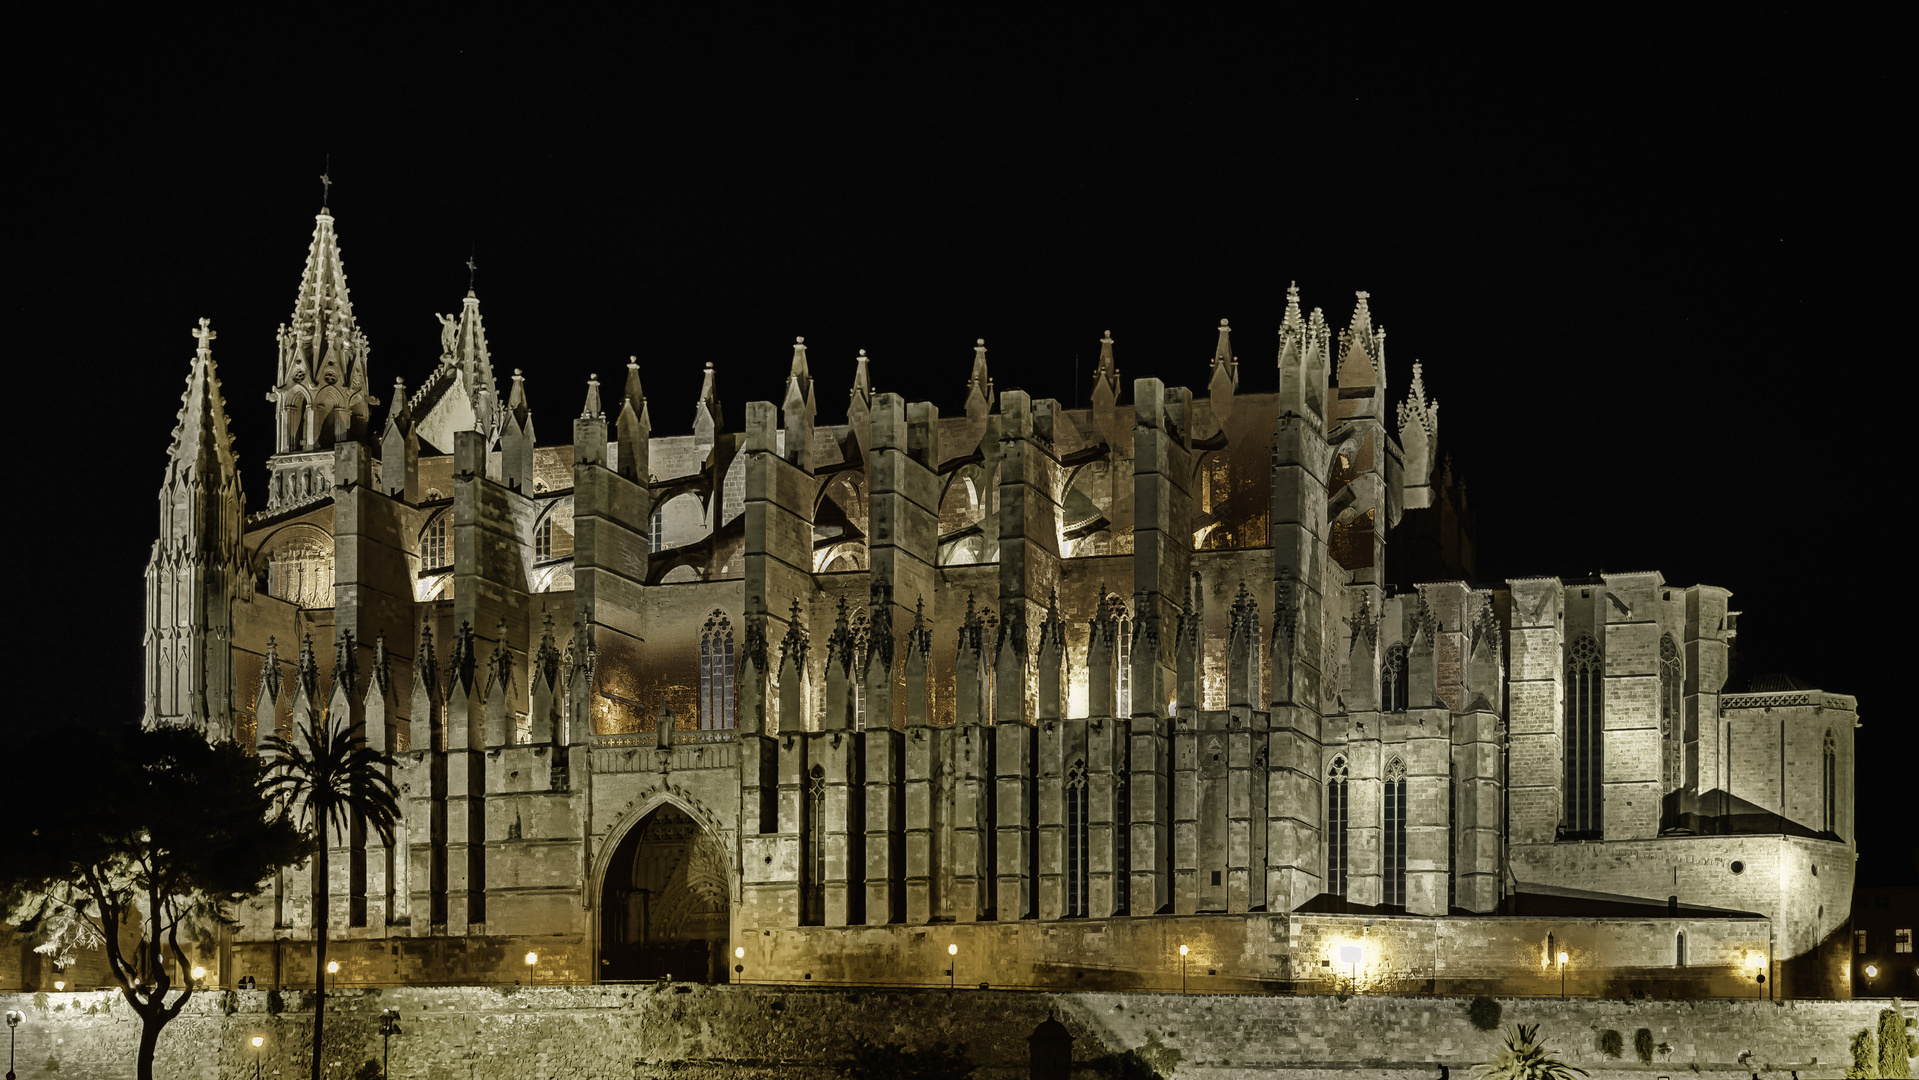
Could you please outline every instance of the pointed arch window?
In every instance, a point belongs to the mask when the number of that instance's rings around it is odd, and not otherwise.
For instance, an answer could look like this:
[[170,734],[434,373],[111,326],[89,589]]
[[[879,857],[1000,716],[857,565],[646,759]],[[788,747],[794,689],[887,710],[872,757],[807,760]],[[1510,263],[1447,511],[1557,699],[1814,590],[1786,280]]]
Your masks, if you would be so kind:
[[732,729],[735,725],[735,702],[736,680],[734,635],[728,617],[717,608],[711,613],[702,630],[700,642],[700,720],[702,729]]
[[816,764],[810,768],[806,791],[806,820],[804,824],[805,854],[802,889],[803,904],[802,921],[804,925],[821,925],[824,921],[824,886],[826,866],[824,827],[826,818],[824,769]]
[[1675,967],[1687,967],[1686,942],[1686,936],[1683,930],[1676,933],[1675,950]]
[[1824,735],[1822,754],[1821,790],[1822,831],[1836,835],[1838,826],[1837,803],[1837,775],[1836,742],[1833,731],[1829,728]]
[[1382,664],[1379,697],[1379,707],[1381,712],[1400,712],[1406,710],[1409,687],[1409,677],[1406,646],[1402,643],[1396,643],[1388,649]]
[[1085,762],[1078,759],[1068,771],[1064,786],[1066,818],[1066,891],[1065,914],[1070,917],[1085,917],[1089,912],[1090,848],[1089,795]]
[[1383,904],[1402,907],[1406,904],[1407,782],[1406,768],[1402,759],[1395,757],[1389,763],[1386,771],[1382,796],[1382,816],[1384,855]]
[[1577,638],[1568,653],[1564,699],[1564,831],[1567,839],[1599,838],[1603,833],[1603,663],[1599,647],[1590,633]]
[[422,536],[422,570],[450,566],[448,540],[448,515],[443,512],[434,517],[428,524]]
[[534,535],[535,560],[545,560],[550,558],[552,553],[552,523],[550,519],[540,521],[536,526]]
[[663,506],[654,509],[650,517],[649,526],[649,543],[650,551],[656,554],[663,549]]
[[1348,798],[1349,770],[1347,759],[1343,755],[1334,757],[1328,774],[1327,787],[1326,841],[1327,847],[1327,892],[1343,897],[1347,895],[1349,882],[1348,816],[1349,806]]
[[1660,643],[1660,717],[1665,769],[1665,791],[1677,791],[1682,785],[1683,726],[1682,719],[1683,668],[1679,649],[1671,634],[1664,634]]

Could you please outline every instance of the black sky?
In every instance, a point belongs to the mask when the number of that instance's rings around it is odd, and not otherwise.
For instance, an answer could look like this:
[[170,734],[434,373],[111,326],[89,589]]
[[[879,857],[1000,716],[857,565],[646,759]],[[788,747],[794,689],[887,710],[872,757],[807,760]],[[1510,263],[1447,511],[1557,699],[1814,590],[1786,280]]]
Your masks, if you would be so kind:
[[856,349],[868,349],[876,386],[958,410],[974,337],[985,337],[998,386],[1083,403],[1101,330],[1113,330],[1122,373],[1203,387],[1218,319],[1232,319],[1245,389],[1268,389],[1286,283],[1344,327],[1359,288],[1386,329],[1392,399],[1400,399],[1417,358],[1442,406],[1440,445],[1471,485],[1483,578],[1648,569],[1733,589],[1748,664],[1860,696],[1861,877],[1912,876],[1913,810],[1900,785],[1919,749],[1893,675],[1911,665],[1905,606],[1890,575],[1909,566],[1908,350],[1895,335],[1911,275],[1898,255],[1912,235],[1897,147],[1910,139],[1911,74],[1862,28],[1826,28],[1795,9],[1769,8],[1723,24],[1408,25],[1370,8],[1340,26],[1270,21],[1087,23],[652,21],[560,28],[447,20],[422,33],[329,20],[252,39],[15,40],[10,61],[13,324],[27,332],[8,368],[26,378],[19,429],[45,433],[26,462],[13,543],[50,561],[27,581],[28,641],[36,709],[71,713],[75,680],[88,686],[83,713],[137,712],[142,585],[159,475],[198,316],[209,316],[249,488],[262,490],[275,326],[289,316],[327,161],[348,278],[383,400],[396,373],[416,384],[437,357],[437,312],[458,310],[472,251],[496,369],[524,368],[542,438],[564,441],[589,372],[613,373],[638,354],[658,431],[688,427],[701,366],[712,360],[733,425],[749,400],[777,399],[793,336],[806,335],[825,422],[841,416]]

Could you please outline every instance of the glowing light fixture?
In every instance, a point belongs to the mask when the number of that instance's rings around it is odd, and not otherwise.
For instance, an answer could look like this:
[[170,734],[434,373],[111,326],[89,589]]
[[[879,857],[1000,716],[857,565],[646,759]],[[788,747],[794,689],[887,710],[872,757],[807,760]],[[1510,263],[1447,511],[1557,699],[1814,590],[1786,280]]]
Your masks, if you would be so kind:
[[1869,965],[1863,970],[1868,978],[1875,978],[1878,973],[1878,969],[1873,965]]
[[64,991],[65,984],[65,980],[55,980],[54,984],[56,991]]
[[949,989],[956,989],[957,959],[958,947],[956,943],[949,943],[947,950],[949,957]]
[[265,1041],[263,1036],[256,1035],[251,1038],[251,1045],[256,1049],[263,1047]]
[[736,947],[734,954],[737,959],[743,959],[744,955],[744,947]]
[[957,956],[958,948],[957,944],[949,944],[947,948],[949,956]]
[[1338,955],[1340,962],[1355,965],[1361,961],[1363,954],[1362,947],[1354,945],[1347,945],[1339,948]]
[[536,966],[538,960],[537,952],[529,951],[524,958],[526,964],[530,967]]
[[329,961],[327,965],[327,972],[330,974],[337,974],[339,970],[339,965],[337,961]]
[[206,974],[206,969],[202,966],[197,965],[191,969],[191,976],[196,981],[204,978]]

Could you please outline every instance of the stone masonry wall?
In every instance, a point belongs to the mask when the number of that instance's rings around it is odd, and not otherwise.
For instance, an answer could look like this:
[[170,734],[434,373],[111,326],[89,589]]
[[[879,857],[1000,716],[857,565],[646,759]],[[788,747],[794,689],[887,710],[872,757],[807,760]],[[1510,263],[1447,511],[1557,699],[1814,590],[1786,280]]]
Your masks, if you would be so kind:
[[[646,984],[576,988],[462,988],[340,992],[329,996],[327,1060],[343,1078],[380,1059],[377,1017],[385,1007],[399,1010],[402,1033],[391,1041],[390,1075],[425,1080],[466,1080],[474,1074],[520,1080],[835,1076],[864,1040],[922,1048],[957,1043],[975,1066],[978,1080],[1012,1080],[1026,1075],[1029,1035],[1051,1014],[1072,1033],[1075,1080],[1114,1075],[1129,1054],[1167,1078],[1218,1080],[1360,1071],[1372,1076],[1437,1077],[1492,1057],[1500,1038],[1467,1022],[1467,998],[1054,993],[962,990],[876,991]],[[1502,1026],[1536,1022],[1549,1045],[1600,1080],[1681,1076],[1694,1070],[1701,1080],[1796,1075],[1803,1080],[1842,1075],[1849,1035],[1872,1025],[1885,1002],[1633,1001],[1504,997]],[[288,992],[282,1008],[263,991],[199,995],[162,1036],[157,1075],[165,1080],[254,1076],[253,1035],[266,1038],[257,1069],[262,1077],[305,1075],[310,1014],[304,995]],[[16,1065],[21,1080],[131,1078],[139,1024],[117,992],[0,996],[0,1008],[22,1010]],[[1630,1046],[1641,1026],[1672,1047],[1672,1055],[1641,1065]],[[1598,1048],[1600,1034],[1618,1029],[1628,1047],[1623,1059],[1606,1058]]]

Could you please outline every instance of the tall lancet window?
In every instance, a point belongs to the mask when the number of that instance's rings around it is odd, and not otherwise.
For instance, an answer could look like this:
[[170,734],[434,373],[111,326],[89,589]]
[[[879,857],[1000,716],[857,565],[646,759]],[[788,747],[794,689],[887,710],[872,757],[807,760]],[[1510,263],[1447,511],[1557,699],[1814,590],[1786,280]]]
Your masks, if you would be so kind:
[[1391,646],[1387,651],[1382,665],[1379,696],[1379,709],[1383,712],[1401,712],[1407,708],[1409,677],[1406,646],[1402,643]]
[[1116,626],[1115,665],[1114,677],[1117,693],[1116,717],[1123,719],[1132,716],[1131,645],[1132,622],[1130,618],[1119,619]]
[[1327,861],[1326,892],[1343,897],[1347,895],[1349,882],[1348,841],[1349,810],[1348,793],[1349,770],[1347,761],[1343,755],[1334,758],[1328,775],[1326,829]]
[[1448,911],[1458,907],[1458,882],[1460,858],[1463,849],[1459,829],[1459,806],[1462,793],[1458,779],[1458,767],[1456,762],[1450,762],[1448,774],[1448,829],[1447,833],[1449,853],[1448,868]]
[[710,615],[703,628],[700,641],[700,720],[702,729],[732,729],[735,725],[735,702],[736,676],[733,633],[727,616],[717,608]]
[[802,890],[802,923],[806,925],[821,925],[824,921],[824,886],[826,866],[824,827],[826,819],[824,770],[820,765],[813,765],[808,776],[805,801],[806,817],[803,834],[805,841]]
[[1089,797],[1085,762],[1079,759],[1068,771],[1064,786],[1066,821],[1066,880],[1065,915],[1085,917],[1089,912],[1090,850]]
[[1682,785],[1683,725],[1682,679],[1683,671],[1679,650],[1672,636],[1666,633],[1660,640],[1660,708],[1662,740],[1664,753],[1665,792],[1678,791]]
[[535,528],[534,538],[535,558],[539,560],[545,560],[552,557],[552,538],[553,528],[551,519],[543,519]]
[[1566,668],[1564,742],[1564,803],[1565,831],[1568,838],[1598,838],[1603,835],[1603,664],[1598,644],[1589,633],[1578,638],[1569,650]]
[[1821,785],[1822,831],[1836,835],[1838,830],[1836,744],[1833,732],[1828,728],[1823,743]]
[[422,570],[445,567],[451,564],[448,545],[448,528],[449,514],[442,512],[434,517],[427,527],[422,537]]
[[1394,757],[1389,764],[1384,779],[1382,816],[1384,855],[1384,905],[1403,907],[1406,903],[1407,788],[1406,768],[1402,759]]
[[651,515],[649,525],[649,544],[651,552],[657,553],[663,549],[663,506],[654,509]]

